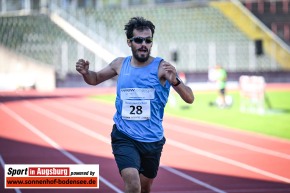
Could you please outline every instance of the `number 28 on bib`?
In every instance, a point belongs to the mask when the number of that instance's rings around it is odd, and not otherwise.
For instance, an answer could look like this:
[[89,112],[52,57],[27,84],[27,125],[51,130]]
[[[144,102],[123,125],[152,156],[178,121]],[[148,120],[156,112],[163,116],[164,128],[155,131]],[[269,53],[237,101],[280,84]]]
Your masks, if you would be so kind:
[[122,117],[123,119],[132,120],[146,120],[150,119],[150,100],[123,100],[122,111]]

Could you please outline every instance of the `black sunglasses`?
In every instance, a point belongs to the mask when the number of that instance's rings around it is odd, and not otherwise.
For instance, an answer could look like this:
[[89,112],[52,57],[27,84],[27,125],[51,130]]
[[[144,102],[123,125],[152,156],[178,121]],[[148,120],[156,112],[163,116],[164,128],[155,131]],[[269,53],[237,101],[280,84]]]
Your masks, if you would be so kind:
[[146,44],[149,44],[153,42],[153,38],[151,37],[145,37],[147,38],[139,37],[133,37],[129,39],[131,42],[133,41],[138,44],[142,44],[143,42],[144,40]]

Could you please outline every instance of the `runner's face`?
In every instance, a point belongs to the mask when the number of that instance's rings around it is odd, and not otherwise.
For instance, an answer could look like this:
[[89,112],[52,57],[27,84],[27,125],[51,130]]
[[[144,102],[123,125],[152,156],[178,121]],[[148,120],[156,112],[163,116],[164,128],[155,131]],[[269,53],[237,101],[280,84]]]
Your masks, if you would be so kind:
[[[153,44],[153,42],[149,43],[147,43],[144,41],[140,44],[139,44],[134,41],[128,41],[129,48],[130,46],[131,48],[133,57],[138,61],[141,62],[146,62],[150,56],[150,54],[151,48]],[[150,29],[146,29],[141,31],[139,31],[135,29],[133,32],[133,37],[137,37],[148,38],[152,37],[152,33]]]

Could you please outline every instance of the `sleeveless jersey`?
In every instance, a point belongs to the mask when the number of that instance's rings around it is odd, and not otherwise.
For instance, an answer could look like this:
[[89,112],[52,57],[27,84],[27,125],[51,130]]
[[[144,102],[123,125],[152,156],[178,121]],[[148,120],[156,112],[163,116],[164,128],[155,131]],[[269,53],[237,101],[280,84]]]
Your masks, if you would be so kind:
[[135,67],[131,65],[131,60],[132,56],[127,56],[123,62],[117,82],[117,94],[115,104],[117,110],[113,118],[118,130],[135,140],[143,142],[153,142],[161,140],[163,137],[164,132],[162,124],[164,109],[168,99],[170,89],[170,85],[168,81],[166,81],[164,86],[160,84],[158,76],[158,70],[160,62],[164,59],[157,57],[149,64],[143,67]]

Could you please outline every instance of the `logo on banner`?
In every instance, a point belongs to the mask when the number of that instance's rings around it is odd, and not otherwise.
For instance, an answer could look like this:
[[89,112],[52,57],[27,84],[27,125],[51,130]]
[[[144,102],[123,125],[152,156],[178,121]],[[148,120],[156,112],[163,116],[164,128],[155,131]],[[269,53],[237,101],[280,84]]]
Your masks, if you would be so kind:
[[62,164],[44,165],[20,164],[5,164],[5,188],[68,188],[99,188],[99,165],[95,164],[90,164],[76,165],[70,164],[66,165]]

